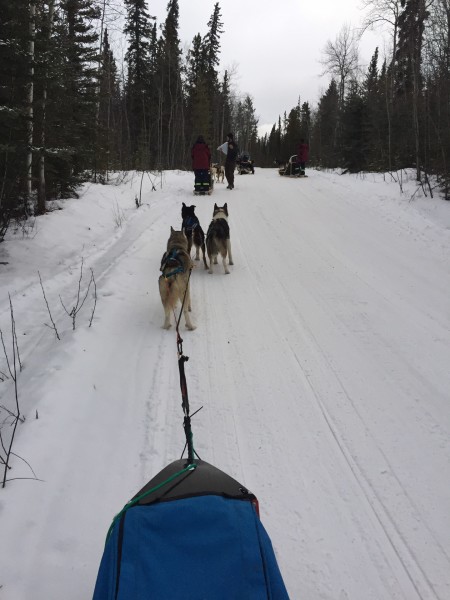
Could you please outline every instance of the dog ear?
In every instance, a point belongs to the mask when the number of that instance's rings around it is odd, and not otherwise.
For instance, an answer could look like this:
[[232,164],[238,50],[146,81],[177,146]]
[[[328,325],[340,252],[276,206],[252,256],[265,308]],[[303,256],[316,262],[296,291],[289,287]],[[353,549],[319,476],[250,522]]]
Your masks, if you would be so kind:
[[227,215],[228,215],[227,204],[226,202],[223,207],[224,210]]
[[214,209],[217,209],[218,207],[216,203],[214,205]]
[[173,233],[175,231],[171,225],[171,233]]
[[186,207],[185,203],[183,202],[182,201],[182,206],[185,207]]

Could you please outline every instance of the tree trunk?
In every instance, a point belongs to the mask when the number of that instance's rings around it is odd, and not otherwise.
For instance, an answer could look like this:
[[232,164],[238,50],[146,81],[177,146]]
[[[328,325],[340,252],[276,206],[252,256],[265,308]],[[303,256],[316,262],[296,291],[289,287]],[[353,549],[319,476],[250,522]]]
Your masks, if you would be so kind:
[[30,0],[29,9],[29,40],[28,51],[29,69],[28,73],[29,79],[27,89],[27,106],[26,110],[27,122],[27,145],[26,168],[26,190],[27,212],[32,212],[32,167],[33,145],[33,105],[34,83],[34,56],[35,34],[35,19],[36,9],[35,0]]
[[[39,173],[38,196],[38,201],[37,210],[38,214],[44,214],[46,209],[46,192],[45,169],[45,145],[46,141],[45,137],[46,129],[46,112],[47,96],[48,74],[48,58],[46,58],[46,63],[44,77],[42,96],[42,112],[41,135],[41,139],[39,159]],[[50,43],[54,12],[54,0],[50,0],[47,25],[47,42]]]

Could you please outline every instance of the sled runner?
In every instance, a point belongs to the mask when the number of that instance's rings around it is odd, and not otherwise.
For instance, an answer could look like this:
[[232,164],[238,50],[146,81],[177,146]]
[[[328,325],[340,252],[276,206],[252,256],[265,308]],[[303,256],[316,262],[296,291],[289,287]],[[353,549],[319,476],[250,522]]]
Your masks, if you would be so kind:
[[178,327],[183,309],[182,305],[177,325],[178,358],[187,453],[187,458],[174,461],[157,474],[125,506],[114,519],[109,531],[97,578],[93,600],[229,600],[233,599],[258,600],[264,599],[289,600],[276,560],[270,540],[259,518],[257,498],[241,484],[225,473],[199,458],[194,450],[184,365],[188,358],[184,356]]

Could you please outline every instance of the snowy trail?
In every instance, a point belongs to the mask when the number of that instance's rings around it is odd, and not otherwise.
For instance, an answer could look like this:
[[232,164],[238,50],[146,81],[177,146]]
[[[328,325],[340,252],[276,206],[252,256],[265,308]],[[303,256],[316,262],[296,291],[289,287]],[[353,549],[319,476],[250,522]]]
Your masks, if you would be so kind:
[[[86,267],[94,268],[100,300],[92,329],[81,325],[57,346],[48,331],[41,332],[45,306],[33,314],[41,288],[21,286],[16,296],[18,316],[28,311],[26,361],[21,392],[29,411],[39,410],[39,420],[29,419],[19,433],[17,452],[28,459],[45,483],[27,482],[26,489],[10,485],[0,495],[1,530],[10,543],[0,553],[5,569],[0,578],[8,600],[63,598],[74,600],[91,596],[105,535],[113,515],[152,475],[182,452],[183,438],[175,333],[161,330],[163,315],[157,287],[159,265],[171,225],[179,227],[181,202],[195,203],[202,226],[206,231],[214,204],[228,202],[234,265],[226,277],[220,263],[211,277],[199,262],[192,275],[193,333],[182,329],[191,412],[204,405],[193,421],[195,447],[200,456],[245,483],[259,497],[262,519],[271,537],[291,599],[322,600],[446,600],[450,595],[450,547],[449,444],[450,330],[448,253],[450,237],[406,211],[390,210],[380,201],[380,185],[367,180],[351,186],[347,179],[313,172],[306,180],[280,179],[273,170],[257,170],[256,176],[237,176],[233,193],[218,184],[212,197],[190,197],[191,174],[172,174],[161,193],[148,193],[149,205],[131,214],[123,230],[87,254]],[[62,269],[46,279],[51,294],[71,287],[78,274]],[[45,363],[36,360],[36,346],[46,355]],[[28,512],[28,517],[17,534],[18,524]]]

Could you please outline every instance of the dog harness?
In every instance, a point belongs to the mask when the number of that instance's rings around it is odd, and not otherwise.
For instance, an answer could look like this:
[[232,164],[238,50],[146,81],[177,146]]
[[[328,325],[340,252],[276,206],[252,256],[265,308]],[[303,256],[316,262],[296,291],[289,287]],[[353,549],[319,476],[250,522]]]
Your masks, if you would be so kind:
[[186,232],[190,232],[194,230],[198,225],[199,223],[198,219],[194,216],[188,216],[183,219],[182,227]]
[[[179,255],[181,251],[180,249],[173,249],[170,253],[166,253],[163,257],[160,269],[163,273],[163,278],[167,279],[177,274],[185,271],[182,261]],[[165,268],[173,268],[173,270],[168,273],[164,273]]]

